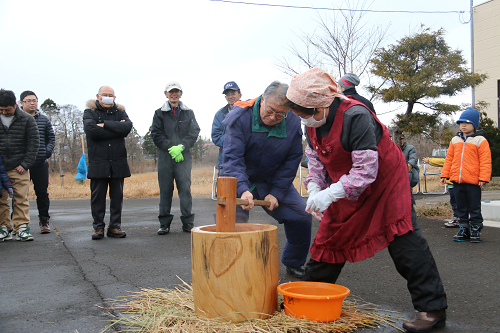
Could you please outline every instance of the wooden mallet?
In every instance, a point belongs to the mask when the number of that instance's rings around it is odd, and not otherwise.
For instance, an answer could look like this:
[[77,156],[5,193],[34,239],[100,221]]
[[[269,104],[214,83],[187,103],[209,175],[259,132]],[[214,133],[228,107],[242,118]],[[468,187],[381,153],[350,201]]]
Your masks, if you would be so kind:
[[[236,177],[219,177],[217,181],[217,199],[216,222],[216,232],[235,232],[236,208],[237,205],[248,205],[248,200],[239,198],[236,197],[237,181]],[[254,200],[254,206],[263,206],[267,207],[271,205],[271,202],[262,200]]]

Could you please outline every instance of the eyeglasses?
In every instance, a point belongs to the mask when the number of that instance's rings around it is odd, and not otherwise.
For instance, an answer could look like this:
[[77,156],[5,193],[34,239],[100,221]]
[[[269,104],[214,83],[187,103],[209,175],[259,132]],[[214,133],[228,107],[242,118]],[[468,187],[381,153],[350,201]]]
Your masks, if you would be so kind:
[[277,111],[267,109],[266,111],[269,115],[273,115],[275,118],[280,120],[286,118],[288,114],[288,112],[275,112]]
[[37,100],[35,99],[31,100],[26,100],[21,102],[29,104],[32,103],[37,103]]

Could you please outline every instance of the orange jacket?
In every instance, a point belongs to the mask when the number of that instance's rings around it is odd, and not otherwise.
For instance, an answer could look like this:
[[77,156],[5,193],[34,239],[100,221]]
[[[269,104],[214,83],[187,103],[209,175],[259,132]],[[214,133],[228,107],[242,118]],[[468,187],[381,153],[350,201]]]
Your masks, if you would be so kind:
[[492,166],[491,157],[491,153],[488,141],[480,133],[476,133],[468,137],[465,142],[460,131],[460,136],[455,136],[450,143],[441,176],[449,179],[453,182],[462,183],[467,183],[477,185],[480,181],[489,182],[491,178]]

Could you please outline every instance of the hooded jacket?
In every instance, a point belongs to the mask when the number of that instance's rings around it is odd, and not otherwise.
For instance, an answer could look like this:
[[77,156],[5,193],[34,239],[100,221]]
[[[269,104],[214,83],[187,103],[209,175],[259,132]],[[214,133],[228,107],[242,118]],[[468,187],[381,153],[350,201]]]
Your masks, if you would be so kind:
[[442,178],[447,178],[452,182],[478,185],[480,181],[489,182],[491,178],[492,167],[490,146],[484,135],[482,137],[483,131],[479,130],[471,135],[464,137],[462,132],[457,132],[457,135],[451,140],[441,175]]
[[8,171],[18,167],[20,165],[26,170],[30,168],[35,162],[39,147],[39,136],[37,124],[34,118],[27,113],[16,107],[12,122],[9,128],[7,128],[0,122],[2,126],[0,130],[0,156],[2,156],[5,168]]
[[[125,144],[125,138],[130,132],[132,128],[132,123],[128,117],[124,106],[119,104],[114,104],[112,108],[106,110],[101,106],[97,100],[90,100],[86,104],[87,108],[84,112],[83,118],[84,128],[87,138],[88,160],[89,165],[87,177],[91,179],[94,178],[121,178],[130,177],[130,171],[127,160],[127,154]],[[104,127],[97,126],[101,123],[105,124]]]

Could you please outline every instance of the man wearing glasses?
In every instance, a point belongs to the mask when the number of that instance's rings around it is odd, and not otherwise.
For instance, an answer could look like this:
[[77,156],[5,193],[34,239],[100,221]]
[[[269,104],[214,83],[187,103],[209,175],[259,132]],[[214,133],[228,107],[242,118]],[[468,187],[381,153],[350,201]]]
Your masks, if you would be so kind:
[[302,135],[300,119],[282,105],[282,100],[288,90],[288,85],[275,81],[266,88],[263,95],[252,100],[235,103],[233,109],[227,116],[223,123],[226,127],[223,150],[223,160],[220,170],[220,176],[237,177],[237,195],[243,199],[247,199],[249,204],[237,208],[237,216],[245,215],[248,221],[249,210],[254,206],[253,199],[262,199],[272,202],[268,208],[264,208],[267,213],[284,226],[287,239],[281,259],[286,268],[287,273],[298,278],[302,277],[304,273],[304,264],[308,254],[311,237],[311,215],[305,212],[305,203],[293,185],[293,181],[303,154],[302,147]]
[[49,218],[50,220],[49,211],[50,202],[47,189],[49,182],[49,169],[48,160],[52,154],[55,146],[55,136],[51,122],[48,117],[38,111],[38,100],[36,94],[31,91],[24,91],[20,96],[22,110],[33,116],[37,124],[40,138],[40,143],[35,163],[29,168],[30,179],[32,180],[35,192],[38,211],[40,231],[43,234],[50,233]]

